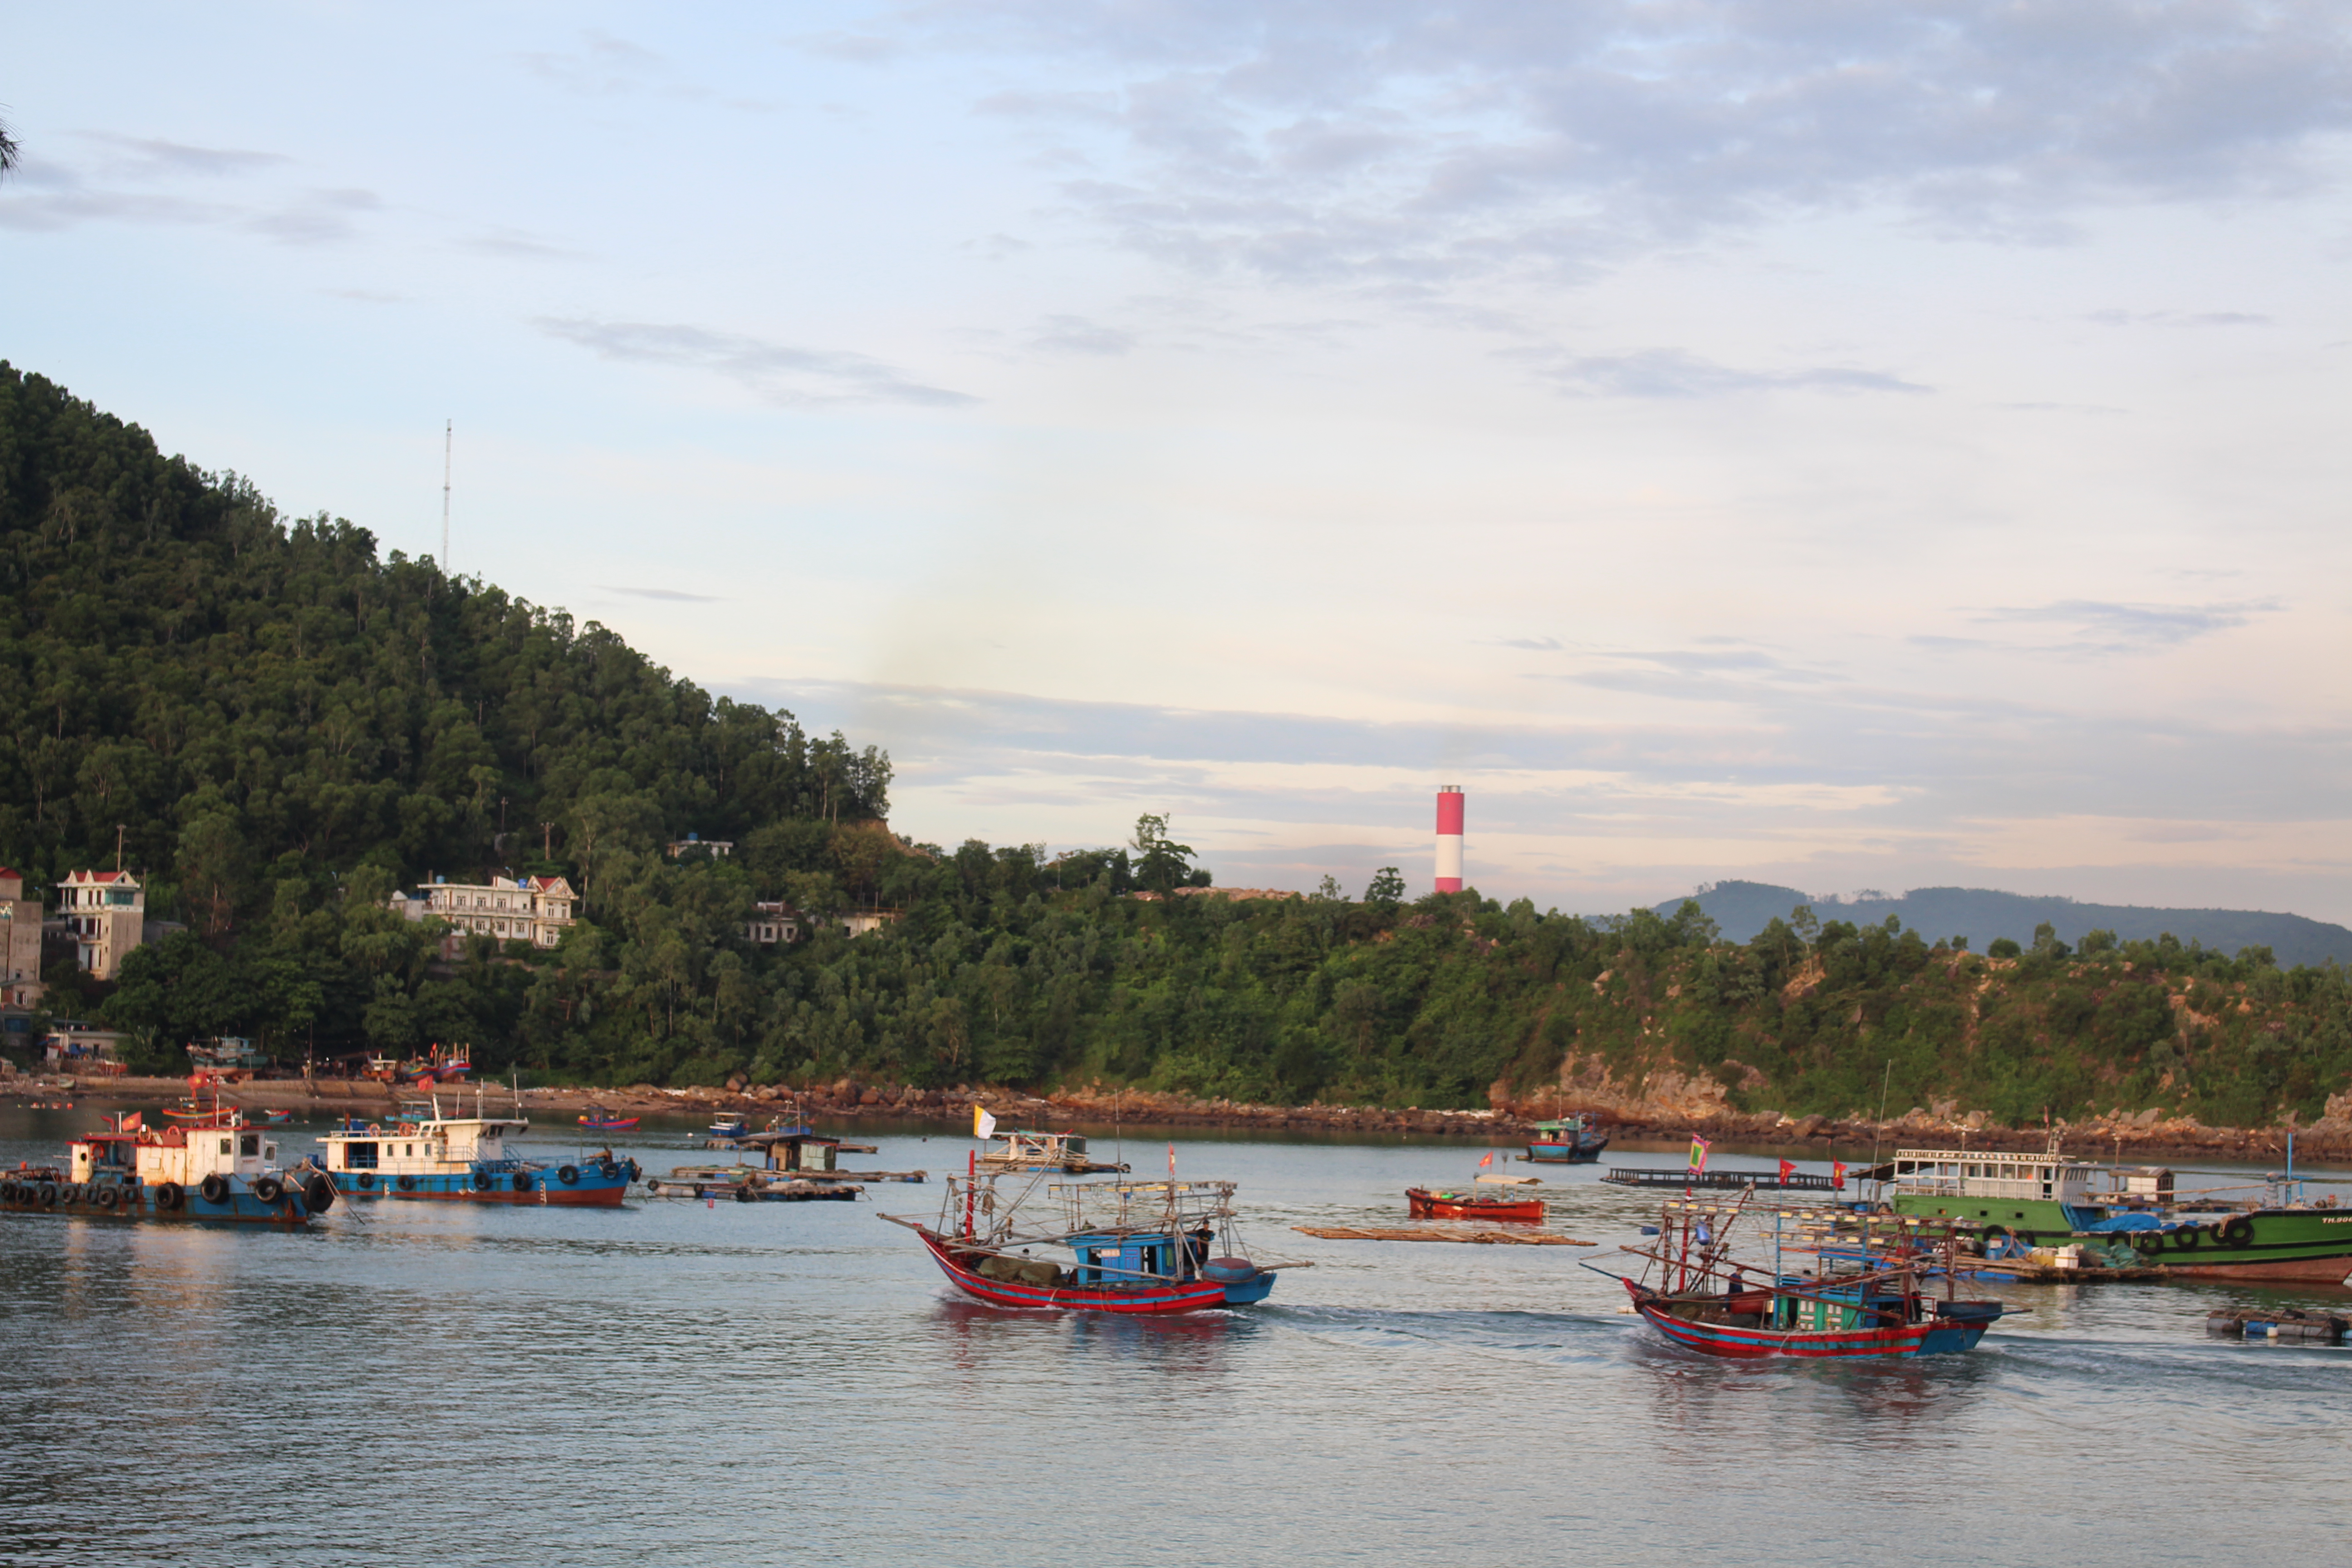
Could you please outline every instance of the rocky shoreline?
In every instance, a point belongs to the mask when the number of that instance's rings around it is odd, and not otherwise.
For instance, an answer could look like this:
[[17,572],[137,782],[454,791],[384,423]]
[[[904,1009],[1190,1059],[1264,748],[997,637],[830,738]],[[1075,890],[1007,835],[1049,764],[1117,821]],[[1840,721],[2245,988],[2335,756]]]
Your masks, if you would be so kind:
[[[1128,1089],[1084,1089],[1040,1096],[982,1086],[930,1089],[846,1080],[797,1090],[782,1086],[667,1089],[642,1084],[622,1089],[549,1088],[522,1090],[523,1109],[575,1113],[595,1104],[622,1114],[697,1116],[721,1110],[769,1113],[796,1101],[811,1117],[967,1122],[977,1105],[1005,1121],[1034,1125],[1247,1127],[1270,1131],[1454,1136],[1493,1143],[1520,1142],[1538,1120],[1581,1111],[1619,1142],[1677,1141],[1696,1135],[1717,1142],[1818,1150],[1817,1158],[1899,1145],[2031,1151],[2045,1148],[2053,1131],[2075,1157],[2202,1156],[2258,1162],[2284,1153],[2288,1128],[2217,1128],[2150,1111],[2023,1129],[1995,1126],[1980,1112],[1959,1113],[1950,1105],[1916,1109],[1885,1121],[1738,1112],[1714,1101],[1690,1107],[1579,1104],[1571,1094],[1556,1106],[1505,1100],[1484,1110],[1263,1105]],[[264,1079],[230,1087],[222,1095],[226,1103],[320,1111],[381,1112],[397,1103],[389,1085],[366,1079]],[[184,1079],[65,1079],[18,1076],[0,1079],[0,1098],[118,1104],[178,1100],[187,1092]],[[2352,1160],[2352,1094],[2332,1098],[2325,1119],[2295,1131],[2297,1161]],[[508,1089],[486,1082],[480,1092],[498,1110],[514,1105]]]

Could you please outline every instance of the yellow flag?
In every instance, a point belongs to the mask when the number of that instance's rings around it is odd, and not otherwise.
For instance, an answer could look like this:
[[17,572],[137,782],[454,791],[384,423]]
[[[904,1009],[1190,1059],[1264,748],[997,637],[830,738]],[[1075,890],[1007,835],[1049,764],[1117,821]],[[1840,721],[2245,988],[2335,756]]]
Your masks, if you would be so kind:
[[986,1139],[992,1135],[996,1126],[996,1119],[976,1103],[973,1108],[974,1124],[973,1136],[977,1139]]

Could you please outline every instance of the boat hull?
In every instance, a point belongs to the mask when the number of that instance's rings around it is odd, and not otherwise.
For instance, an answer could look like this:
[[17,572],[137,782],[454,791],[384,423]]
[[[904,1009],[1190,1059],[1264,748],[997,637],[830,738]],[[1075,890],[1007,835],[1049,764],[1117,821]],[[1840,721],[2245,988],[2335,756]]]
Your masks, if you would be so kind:
[[2262,1209],[2160,1231],[2097,1233],[2076,1229],[2063,1206],[2053,1202],[1990,1203],[1905,1195],[1894,1203],[1896,1213],[1954,1218],[1986,1237],[2006,1237],[2025,1247],[2056,1247],[2082,1243],[2132,1246],[2142,1267],[2161,1267],[2169,1277],[2338,1285],[2352,1274],[2352,1211],[2298,1208]]
[[1036,1286],[984,1278],[959,1262],[950,1240],[919,1228],[917,1233],[948,1279],[967,1295],[991,1305],[1010,1308],[1091,1310],[1125,1315],[1165,1315],[1247,1304],[1263,1300],[1271,1292],[1276,1275],[1263,1270],[1249,1280],[1227,1284],[1206,1280],[1108,1289]]
[[1663,1310],[1653,1297],[1628,1282],[1638,1313],[1663,1337],[1678,1346],[1708,1355],[1742,1360],[1786,1357],[1810,1360],[1892,1358],[1965,1352],[1976,1346],[1990,1325],[1990,1319],[1935,1319],[1921,1322],[1865,1329],[1776,1331],[1687,1321]]
[[[629,1167],[625,1164],[610,1178],[594,1165],[533,1170],[520,1173],[530,1185],[519,1187],[513,1173],[495,1173],[488,1189],[478,1184],[478,1177],[469,1171],[381,1176],[370,1172],[338,1171],[331,1173],[338,1194],[353,1198],[385,1198],[417,1201],[565,1206],[618,1207],[623,1203],[629,1183]],[[566,1184],[560,1174],[564,1168],[576,1171],[576,1181]]]
[[1544,1199],[1512,1201],[1465,1201],[1419,1189],[1409,1189],[1406,1194],[1412,1217],[1539,1223],[1547,1216]]
[[297,1193],[290,1192],[274,1203],[265,1203],[239,1183],[221,1202],[207,1201],[197,1188],[184,1189],[176,1207],[168,1201],[161,1184],[123,1184],[113,1188],[114,1202],[105,1203],[95,1194],[100,1184],[10,1181],[0,1186],[0,1211],[131,1221],[227,1223],[273,1226],[284,1228],[300,1228],[314,1218]]
[[1525,1160],[1529,1163],[1587,1163],[1596,1162],[1610,1140],[1603,1138],[1585,1144],[1531,1142],[1526,1146]]

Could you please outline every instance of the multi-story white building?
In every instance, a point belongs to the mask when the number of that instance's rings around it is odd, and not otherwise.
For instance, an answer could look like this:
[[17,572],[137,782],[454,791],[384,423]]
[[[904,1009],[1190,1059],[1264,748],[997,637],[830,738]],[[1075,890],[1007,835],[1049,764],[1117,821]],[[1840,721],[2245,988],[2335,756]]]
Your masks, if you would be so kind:
[[76,942],[79,966],[100,980],[114,980],[123,959],[144,941],[144,891],[130,872],[75,870],[58,887],[60,894],[59,914]]
[[25,899],[25,879],[19,871],[0,866],[0,1006],[25,1008],[38,1005],[43,990],[40,975],[43,906],[39,900]]
[[451,957],[461,952],[465,935],[486,935],[497,940],[520,940],[546,949],[557,946],[564,930],[573,924],[576,895],[562,877],[532,877],[519,880],[495,876],[488,884],[453,884],[439,880],[423,889],[423,910],[416,909],[417,899],[395,892],[391,906],[417,919],[427,913],[444,920],[453,929],[444,949]]

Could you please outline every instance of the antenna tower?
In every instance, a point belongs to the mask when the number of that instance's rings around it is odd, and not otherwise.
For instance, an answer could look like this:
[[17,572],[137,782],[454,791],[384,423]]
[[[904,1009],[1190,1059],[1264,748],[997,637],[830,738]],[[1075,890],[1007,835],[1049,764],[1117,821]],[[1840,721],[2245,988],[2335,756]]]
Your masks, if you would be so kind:
[[449,574],[449,536],[451,458],[454,435],[454,419],[445,423],[445,475],[440,563],[445,575]]

